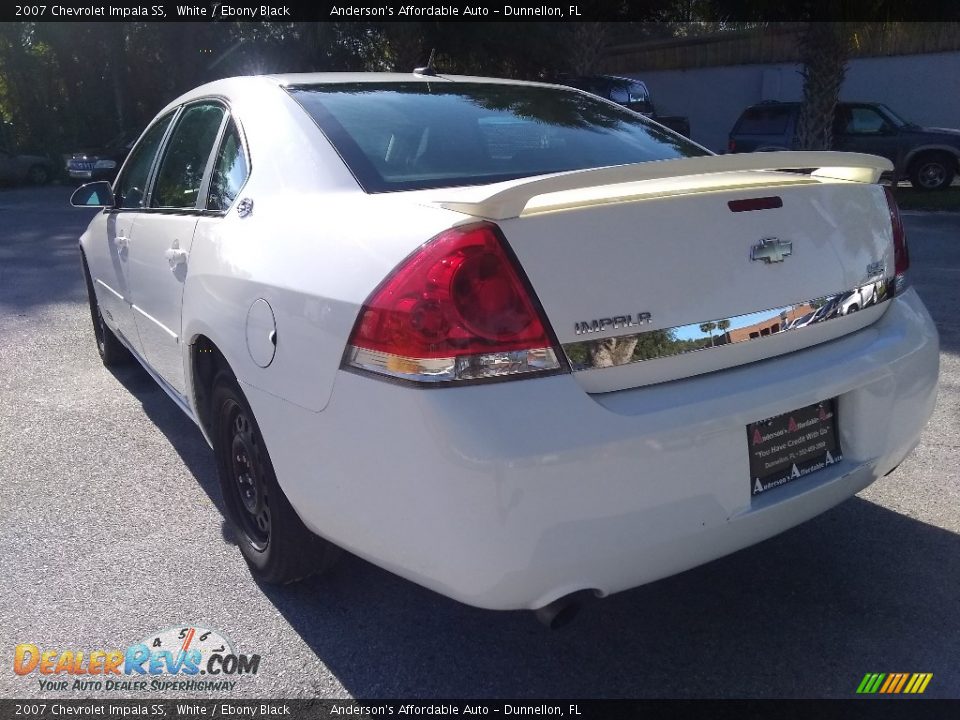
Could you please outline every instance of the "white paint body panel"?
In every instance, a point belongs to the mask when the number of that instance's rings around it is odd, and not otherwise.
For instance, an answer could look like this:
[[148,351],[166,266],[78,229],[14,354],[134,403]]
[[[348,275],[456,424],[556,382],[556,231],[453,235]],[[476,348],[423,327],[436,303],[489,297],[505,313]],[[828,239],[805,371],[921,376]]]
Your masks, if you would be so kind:
[[[781,356],[770,359],[777,337],[740,350],[740,368],[686,367],[694,377],[593,396],[585,390],[614,390],[652,381],[640,376],[657,362],[604,370],[619,376],[595,388],[573,374],[427,391],[340,370],[344,350],[363,301],[406,256],[442,230],[477,218],[439,205],[439,201],[481,202],[490,188],[366,195],[315,125],[276,82],[330,79],[328,75],[273,79],[236,77],[199,88],[168,106],[207,96],[226,99],[250,150],[251,174],[239,197],[254,200],[251,215],[199,216],[189,245],[180,308],[164,304],[176,288],[149,279],[157,268],[131,273],[115,248],[116,223],[132,223],[133,213],[100,213],[81,240],[102,306],[115,308],[110,322],[189,415],[199,418],[189,348],[201,334],[228,360],[257,417],[282,487],[304,522],[315,532],[383,567],[464,602],[488,608],[535,608],[583,587],[611,593],[678,572],[773,535],[829,508],[889,471],[912,449],[933,407],[937,375],[937,337],[929,316],[912,290],[879,308],[830,322],[815,348],[783,347]],[[664,326],[748,312],[857,285],[856,267],[889,255],[889,225],[879,188],[833,180],[803,180],[799,188],[825,210],[817,217],[786,205],[779,221],[755,212],[724,227],[716,220],[737,179],[698,196],[667,178],[662,197],[618,204],[577,201],[578,208],[505,219],[501,224],[562,343],[576,322],[595,314],[647,310]],[[751,502],[744,426],[753,421],[838,396],[843,462]],[[782,267],[758,267],[752,284],[728,281],[749,255],[749,243],[784,228],[784,217],[795,232],[796,257]],[[276,325],[276,352],[267,368],[255,362],[247,345],[247,317],[260,298],[269,303]],[[131,309],[139,297],[180,341],[163,349],[149,331],[141,345]],[[719,232],[717,248],[693,257],[689,248],[710,248],[710,232]],[[757,187],[756,173],[740,176],[743,185]],[[789,274],[803,275],[803,295]],[[160,232],[156,247],[175,238]],[[501,192],[525,182],[497,184]],[[743,234],[746,246],[729,246]]]

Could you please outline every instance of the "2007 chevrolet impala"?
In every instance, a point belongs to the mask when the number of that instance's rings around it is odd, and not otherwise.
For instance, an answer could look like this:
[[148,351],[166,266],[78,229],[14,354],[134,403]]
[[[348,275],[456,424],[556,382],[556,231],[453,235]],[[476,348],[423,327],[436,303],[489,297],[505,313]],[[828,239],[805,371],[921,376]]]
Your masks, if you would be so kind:
[[113,185],[94,183],[77,190],[73,204],[103,206],[80,240],[98,349],[107,366],[133,355],[202,431],[215,451],[226,508],[253,573],[266,582],[285,582],[328,567],[341,547],[440,593],[485,608],[560,608],[575,593],[605,595],[665,577],[758,542],[823,512],[893,470],[914,447],[935,404],[939,340],[929,315],[908,281],[909,256],[896,203],[876,180],[891,164],[874,156],[818,152],[718,156],[635,113],[580,91],[548,85],[430,75],[318,74],[226,79],[200,87],[169,104],[142,135]]

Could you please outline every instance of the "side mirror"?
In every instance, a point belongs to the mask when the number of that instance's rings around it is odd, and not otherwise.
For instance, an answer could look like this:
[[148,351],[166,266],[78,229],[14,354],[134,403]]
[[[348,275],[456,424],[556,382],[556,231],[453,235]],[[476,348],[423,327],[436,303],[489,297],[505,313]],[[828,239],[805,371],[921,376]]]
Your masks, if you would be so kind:
[[115,197],[110,183],[105,181],[98,181],[85,184],[75,190],[70,199],[71,205],[75,207],[115,207]]

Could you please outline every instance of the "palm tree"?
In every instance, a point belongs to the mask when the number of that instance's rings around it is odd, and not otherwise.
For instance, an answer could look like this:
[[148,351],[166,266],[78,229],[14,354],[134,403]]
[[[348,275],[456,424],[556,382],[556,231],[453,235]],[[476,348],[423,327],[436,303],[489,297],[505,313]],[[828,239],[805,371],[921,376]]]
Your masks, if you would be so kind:
[[815,150],[829,150],[833,143],[833,126],[834,112],[845,75],[855,25],[845,22],[814,22],[808,23],[800,41],[803,83],[803,98],[797,130],[798,149]]
[[713,322],[708,322],[699,325],[699,328],[702,332],[710,334],[710,342],[712,348],[714,346],[712,331],[718,327],[717,323]]
[[716,323],[717,327],[721,333],[725,334],[728,329],[730,328],[731,322],[729,319],[725,319],[719,321]]

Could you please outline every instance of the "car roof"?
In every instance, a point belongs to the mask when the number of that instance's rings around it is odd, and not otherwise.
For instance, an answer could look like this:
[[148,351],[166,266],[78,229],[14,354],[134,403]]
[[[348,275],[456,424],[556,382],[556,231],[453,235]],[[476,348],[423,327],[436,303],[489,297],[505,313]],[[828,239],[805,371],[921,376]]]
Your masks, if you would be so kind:
[[496,78],[475,76],[451,75],[440,73],[436,75],[425,75],[413,73],[369,72],[315,72],[313,73],[290,73],[259,76],[283,86],[295,85],[363,83],[421,82],[425,83],[442,82],[460,82],[538,86],[551,85],[547,83],[534,82],[505,78]]

